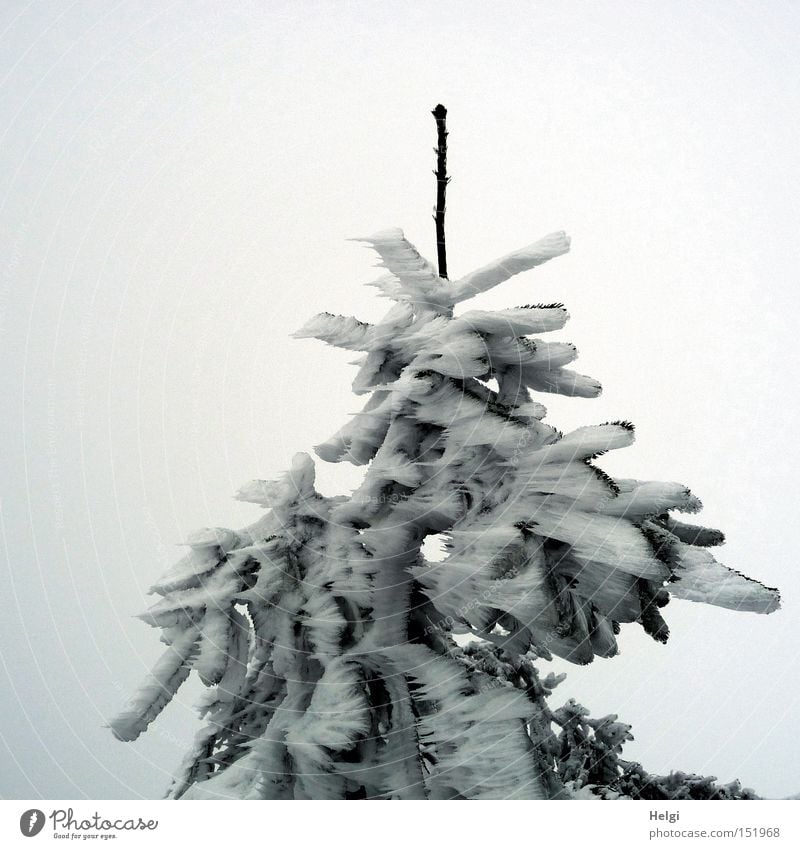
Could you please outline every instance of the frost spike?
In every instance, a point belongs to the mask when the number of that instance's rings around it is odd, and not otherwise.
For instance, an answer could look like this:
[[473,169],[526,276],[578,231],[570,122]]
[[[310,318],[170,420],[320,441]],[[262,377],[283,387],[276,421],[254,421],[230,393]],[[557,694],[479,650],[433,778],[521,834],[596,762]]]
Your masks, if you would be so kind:
[[543,306],[541,307],[522,307],[492,311],[472,310],[457,316],[456,320],[480,332],[506,336],[519,336],[558,330],[566,324],[569,315],[565,307]]
[[110,721],[110,726],[116,738],[123,741],[133,741],[144,731],[170,701],[190,672],[189,662],[196,648],[198,636],[198,628],[194,626],[179,636],[161,656],[149,674],[140,685],[127,707]]
[[355,351],[365,351],[369,350],[371,338],[375,332],[374,326],[359,320],[351,316],[342,316],[324,312],[307,321],[301,329],[292,334],[296,338],[314,338],[340,348]]
[[678,562],[674,582],[668,585],[669,593],[678,598],[709,604],[733,610],[768,614],[780,609],[780,596],[778,591],[750,578],[717,562],[708,551],[679,543]]
[[485,266],[453,283],[452,303],[458,303],[496,286],[515,275],[540,265],[553,258],[567,253],[570,248],[570,239],[562,230],[550,234],[527,246],[517,250]]

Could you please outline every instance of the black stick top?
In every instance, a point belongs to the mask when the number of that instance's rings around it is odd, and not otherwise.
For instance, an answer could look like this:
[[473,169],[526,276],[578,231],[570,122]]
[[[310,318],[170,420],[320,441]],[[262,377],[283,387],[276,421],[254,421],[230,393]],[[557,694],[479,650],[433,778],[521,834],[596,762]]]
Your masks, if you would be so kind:
[[447,266],[445,236],[445,200],[446,186],[449,181],[446,171],[447,143],[447,133],[445,120],[447,111],[443,104],[438,104],[432,112],[437,124],[438,147],[434,150],[437,154],[437,169],[435,173],[437,180],[437,197],[434,218],[436,225],[437,248],[439,271],[439,276],[447,279]]

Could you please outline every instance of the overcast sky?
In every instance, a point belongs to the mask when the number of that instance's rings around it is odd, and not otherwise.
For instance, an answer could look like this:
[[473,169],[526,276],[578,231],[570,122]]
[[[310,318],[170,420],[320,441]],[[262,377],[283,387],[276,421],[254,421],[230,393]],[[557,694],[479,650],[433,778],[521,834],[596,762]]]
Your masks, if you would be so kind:
[[[666,647],[625,628],[619,657],[570,668],[552,703],[575,696],[597,715],[613,712],[635,727],[627,753],[651,771],[678,769],[736,779],[770,797],[798,793],[800,570],[797,563],[798,169],[800,142],[800,7],[790,2],[420,2],[7,2],[0,7],[0,328],[3,414],[0,543],[4,603],[0,626],[0,795],[6,798],[161,797],[195,729],[196,685],[187,688],[139,742],[118,743],[103,726],[163,650],[157,633],[132,616],[152,603],[146,589],[182,552],[179,543],[198,527],[250,524],[260,512],[231,498],[241,483],[282,473],[294,453],[327,439],[363,403],[350,394],[351,355],[288,335],[322,309],[374,320],[387,306],[362,285],[377,276],[370,253],[349,239],[394,225],[433,259],[435,103],[449,108],[448,260],[454,278],[558,228],[572,235],[572,252],[469,303],[478,309],[563,300],[573,317],[558,337],[579,345],[578,369],[604,383],[599,400],[542,398],[560,430],[624,417],[637,425],[636,445],[601,459],[612,475],[687,483],[706,505],[701,520],[728,533],[721,561],[784,592],[784,609],[766,618],[673,601],[665,612],[673,633]],[[318,484],[325,494],[350,491],[361,473],[318,461]]]

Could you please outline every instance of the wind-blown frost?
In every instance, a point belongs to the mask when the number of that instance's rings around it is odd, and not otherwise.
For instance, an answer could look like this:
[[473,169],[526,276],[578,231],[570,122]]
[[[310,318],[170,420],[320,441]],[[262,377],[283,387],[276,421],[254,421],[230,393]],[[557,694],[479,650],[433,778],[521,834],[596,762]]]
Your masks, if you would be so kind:
[[[543,421],[546,411],[532,391],[594,398],[601,384],[566,367],[578,356],[574,345],[537,336],[562,328],[569,316],[561,303],[455,313],[456,304],[568,251],[569,239],[557,232],[455,281],[443,280],[398,230],[387,230],[363,240],[376,250],[387,274],[374,285],[395,304],[377,324],[327,313],[311,318],[297,334],[360,353],[353,391],[368,397],[361,410],[315,450],[322,460],[366,466],[363,482],[351,496],[323,497],[314,488],[314,460],[300,452],[283,478],[245,483],[236,497],[266,508],[263,518],[244,530],[204,529],[188,539],[189,554],[151,588],[159,598],[140,618],[161,630],[168,649],[125,709],[110,724],[117,737],[131,741],[146,729],[194,669],[208,689],[199,710],[205,721],[170,790],[173,798],[464,798],[660,797],[689,786],[720,797],[740,793],[689,775],[682,783],[648,774],[618,758],[630,728],[612,716],[593,721],[574,701],[552,712],[545,699],[560,680],[539,675],[532,662],[558,656],[579,664],[615,655],[621,626],[636,623],[660,643],[670,635],[661,611],[672,597],[767,614],[778,607],[778,592],[719,564],[707,549],[724,541],[719,531],[683,523],[672,514],[699,512],[700,501],[681,483],[613,479],[598,467],[597,457],[633,444],[634,426],[622,421],[586,426],[565,435]],[[427,562],[420,547],[430,535],[443,535],[448,553],[442,562]],[[452,638],[457,633],[479,641],[462,649]]]

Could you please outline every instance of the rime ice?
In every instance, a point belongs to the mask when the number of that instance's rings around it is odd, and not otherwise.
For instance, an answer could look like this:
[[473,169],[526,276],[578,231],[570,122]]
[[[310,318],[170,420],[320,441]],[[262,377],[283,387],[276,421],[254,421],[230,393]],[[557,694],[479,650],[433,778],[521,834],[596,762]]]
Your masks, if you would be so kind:
[[[205,722],[169,792],[172,798],[465,798],[676,798],[696,790],[720,798],[749,793],[696,776],[654,777],[618,757],[631,729],[612,716],[594,720],[574,701],[552,712],[545,701],[560,679],[540,676],[533,664],[558,656],[581,665],[617,653],[616,636],[623,625],[637,626],[662,643],[670,633],[661,612],[671,596],[762,614],[778,608],[778,592],[718,563],[708,549],[724,541],[721,532],[676,520],[674,513],[697,513],[701,502],[681,483],[612,479],[594,462],[601,454],[632,444],[634,426],[623,421],[592,425],[564,435],[547,423],[539,392],[594,398],[601,384],[567,367],[578,357],[575,346],[538,337],[563,326],[569,317],[562,304],[524,305],[503,310],[455,312],[456,305],[568,251],[569,238],[556,232],[457,281],[444,280],[397,229],[362,239],[377,252],[386,274],[373,285],[394,304],[378,324],[325,313],[310,320],[298,333],[360,354],[352,391],[367,396],[361,412],[314,450],[322,460],[365,466],[364,482],[352,495],[326,498],[315,491],[312,457],[298,453],[282,479],[247,483],[237,497],[265,507],[264,518],[244,530],[204,529],[188,539],[188,555],[151,589],[159,598],[140,618],[159,629],[168,648],[124,711],[111,722],[116,737],[132,741],[152,722],[193,670],[209,689],[199,711]],[[444,535],[448,555],[440,562],[427,562],[420,549],[430,535]],[[461,648],[452,635],[473,637],[475,642]]]

